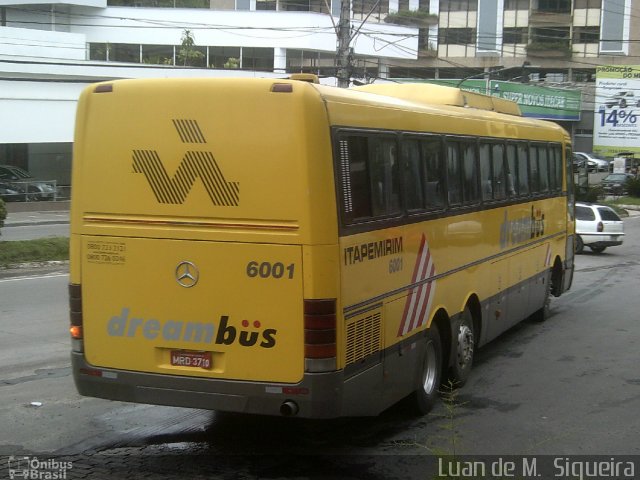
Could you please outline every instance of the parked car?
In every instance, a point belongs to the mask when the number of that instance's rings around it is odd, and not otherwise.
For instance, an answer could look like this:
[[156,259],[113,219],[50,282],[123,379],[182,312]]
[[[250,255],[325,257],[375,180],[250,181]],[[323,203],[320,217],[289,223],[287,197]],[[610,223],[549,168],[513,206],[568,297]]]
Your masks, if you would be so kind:
[[623,195],[627,193],[627,187],[626,185],[629,179],[635,178],[633,174],[625,173],[611,173],[602,179],[600,184],[603,189],[605,193],[612,195]]
[[611,108],[617,106],[620,108],[625,108],[628,106],[640,106],[640,100],[637,100],[633,91],[621,91],[613,95],[612,95],[605,100],[605,104],[607,108]]
[[21,195],[19,191],[13,188],[9,185],[4,183],[0,183],[0,198],[6,202],[9,201],[17,201],[23,198],[25,195]]
[[623,222],[614,210],[609,207],[604,205],[584,203],[576,203],[576,238],[575,253],[582,253],[585,246],[589,247],[594,253],[601,253],[608,247],[622,245],[624,236],[624,226]]
[[573,157],[574,169],[577,164],[582,166],[586,162],[587,167],[588,171],[593,172],[609,171],[610,167],[610,161],[591,153],[578,152],[574,152]]
[[18,167],[9,165],[0,165],[0,181],[11,189],[16,191],[21,195],[16,199],[33,201],[42,200],[54,200],[56,191],[55,182],[49,182],[35,179],[30,173]]

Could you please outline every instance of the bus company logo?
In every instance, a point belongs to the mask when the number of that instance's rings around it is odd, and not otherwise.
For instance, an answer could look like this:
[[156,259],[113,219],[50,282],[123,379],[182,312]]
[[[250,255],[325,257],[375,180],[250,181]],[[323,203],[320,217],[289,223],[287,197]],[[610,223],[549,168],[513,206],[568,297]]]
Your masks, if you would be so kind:
[[426,237],[423,233],[420,245],[412,276],[412,285],[414,285],[406,299],[404,311],[398,333],[398,337],[402,336],[424,325],[429,316],[432,302],[435,295],[436,281],[427,280],[435,276],[435,267]]
[[196,285],[199,279],[199,271],[195,264],[191,262],[187,261],[180,262],[176,268],[175,275],[177,283],[181,286],[185,288],[190,288]]
[[[183,204],[197,178],[201,181],[213,204],[217,206],[239,206],[239,182],[233,182],[227,181],[212,153],[208,151],[186,151],[174,175],[170,177],[157,151],[137,149],[132,151],[133,161],[133,173],[143,173],[158,202],[164,204]],[[173,124],[183,144],[207,144],[206,140],[196,120],[182,120],[173,120]]]
[[252,347],[257,345],[262,348],[273,348],[276,344],[276,338],[277,330],[270,328],[263,329],[260,321],[241,320],[241,328],[231,325],[227,315],[221,315],[217,326],[212,322],[198,322],[178,320],[161,321],[153,318],[145,319],[131,315],[129,308],[124,307],[119,315],[112,316],[107,325],[107,334],[112,337],[143,338],[147,340],[154,340],[175,341],[193,343],[206,343],[218,345],[229,345],[238,344],[244,347]]
[[542,210],[532,205],[531,210],[529,215],[520,216],[513,219],[508,219],[507,211],[505,208],[503,221],[500,227],[500,245],[501,249],[543,236],[545,229],[545,215]]

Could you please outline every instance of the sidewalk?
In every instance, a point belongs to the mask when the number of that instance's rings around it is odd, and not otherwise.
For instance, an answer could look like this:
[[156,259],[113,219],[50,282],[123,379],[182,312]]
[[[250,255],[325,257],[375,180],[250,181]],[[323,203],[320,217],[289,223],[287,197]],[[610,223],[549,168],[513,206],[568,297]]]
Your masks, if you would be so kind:
[[5,227],[21,226],[42,225],[69,224],[69,201],[56,201],[54,202],[14,202],[6,203],[7,212],[7,217],[5,220]]

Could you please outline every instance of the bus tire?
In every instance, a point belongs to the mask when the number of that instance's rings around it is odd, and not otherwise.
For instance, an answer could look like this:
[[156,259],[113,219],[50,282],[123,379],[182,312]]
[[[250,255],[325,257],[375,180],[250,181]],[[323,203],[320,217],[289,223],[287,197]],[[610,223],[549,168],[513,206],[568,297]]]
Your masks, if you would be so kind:
[[543,322],[547,320],[550,315],[551,293],[552,289],[554,288],[552,284],[553,282],[553,275],[549,275],[549,277],[546,283],[546,287],[544,299],[544,302],[541,308],[534,312],[531,318],[536,322]]
[[441,376],[443,359],[441,338],[436,324],[434,322],[427,331],[424,348],[424,355],[420,370],[419,383],[417,389],[413,394],[413,401],[415,408],[419,414],[423,415],[429,413],[437,400]]
[[454,388],[462,387],[468,379],[470,374],[473,362],[475,346],[475,333],[473,317],[470,308],[466,306],[460,317],[455,322],[453,330],[454,336],[452,340],[453,356],[453,361],[450,370],[449,378]]

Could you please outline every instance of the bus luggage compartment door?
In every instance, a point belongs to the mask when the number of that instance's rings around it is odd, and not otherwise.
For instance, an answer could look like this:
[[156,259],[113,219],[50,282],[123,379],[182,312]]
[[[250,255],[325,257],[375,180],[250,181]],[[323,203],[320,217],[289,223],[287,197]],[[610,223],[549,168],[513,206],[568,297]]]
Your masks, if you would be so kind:
[[301,246],[161,239],[85,236],[83,240],[82,282],[84,343],[86,360],[94,366],[145,372],[215,378],[294,383],[303,378],[304,356]]

